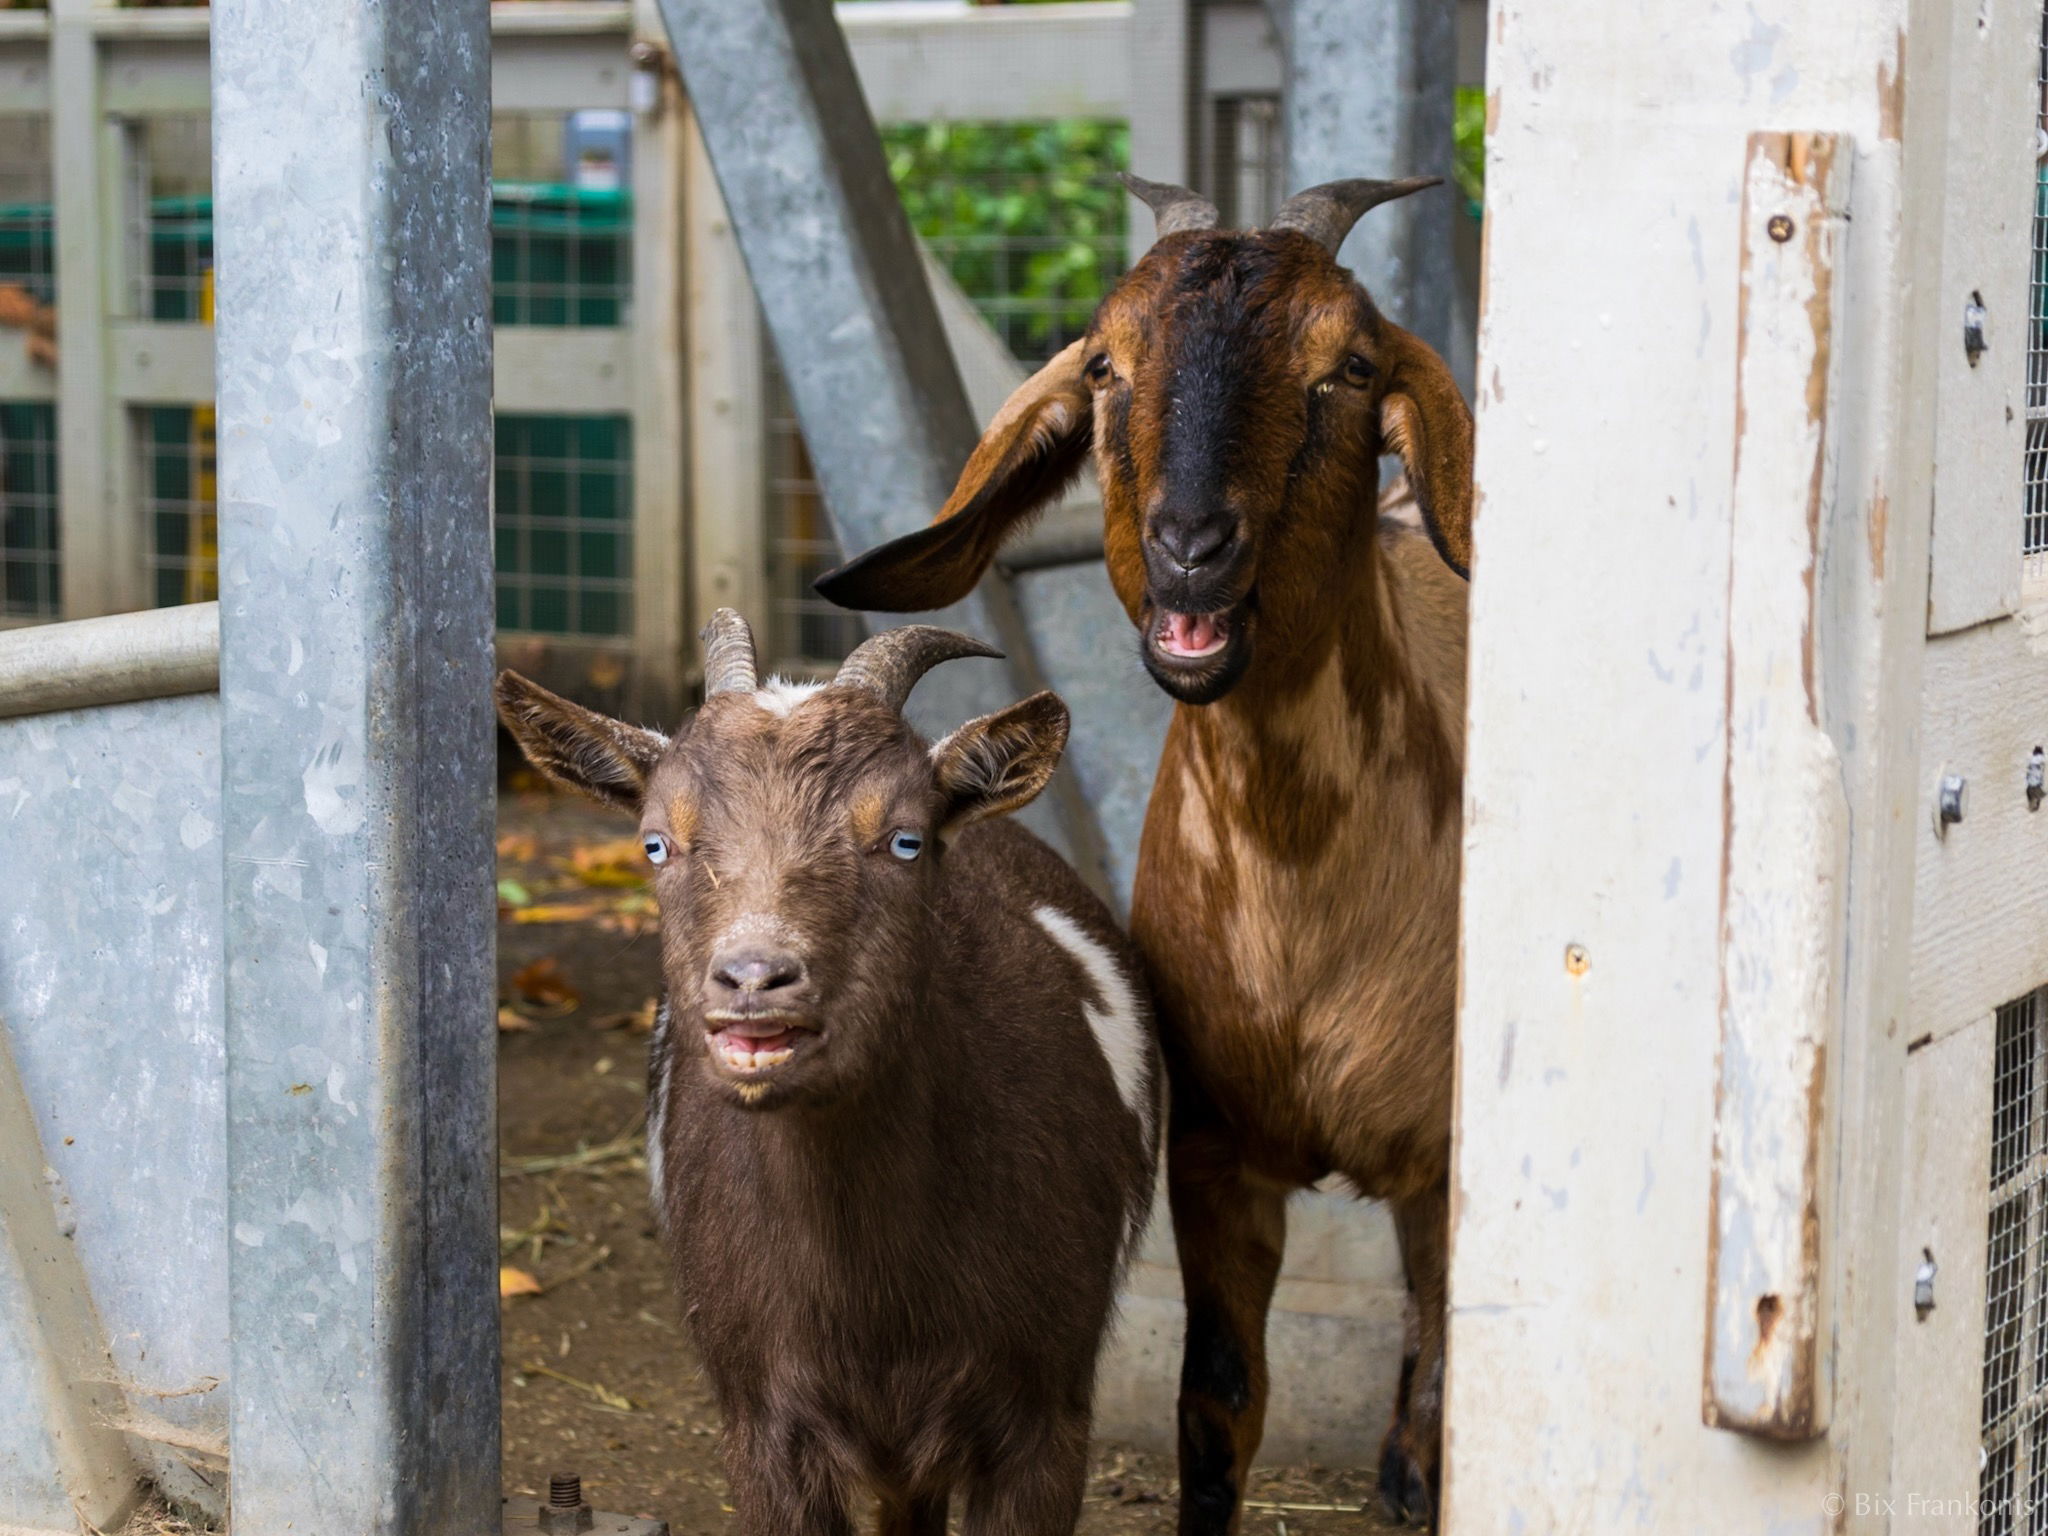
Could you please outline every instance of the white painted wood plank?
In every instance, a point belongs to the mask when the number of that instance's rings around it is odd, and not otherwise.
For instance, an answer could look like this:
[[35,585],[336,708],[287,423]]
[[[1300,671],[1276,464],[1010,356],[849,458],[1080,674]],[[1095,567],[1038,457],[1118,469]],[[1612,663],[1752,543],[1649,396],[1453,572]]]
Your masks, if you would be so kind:
[[1968,1528],[1956,1517],[1978,1493],[1994,1028],[1988,1011],[1946,1039],[1897,1047],[1910,1052],[1905,1065],[1907,1135],[1898,1256],[1888,1281],[1909,1294],[1923,1263],[1933,1266],[1932,1309],[1907,1308],[1898,1336],[1898,1393],[1891,1494],[1900,1531]]
[[1821,695],[1828,628],[1816,604],[1836,456],[1829,429],[1839,357],[1835,319],[1853,147],[1834,134],[1760,133],[1750,137],[1740,219],[1740,290],[1727,630],[1728,712],[1721,916],[1721,1042],[1716,1110],[1704,1415],[1709,1424],[1789,1440],[1824,1433],[1830,1408],[1821,1365],[1826,1108],[1826,1066],[1839,1008],[1849,809]]
[[[2035,604],[2013,619],[1929,641],[1925,671],[1920,796],[1916,819],[1916,914],[1912,941],[1913,973],[1911,1015],[1915,1031],[1944,1035],[2048,981],[2048,800],[2038,812],[2029,808],[2024,785],[2027,758],[2036,746],[2048,747],[2048,604]],[[1938,832],[1934,814],[1937,781],[1950,772],[1966,780],[1964,821]]]
[[494,407],[500,411],[561,414],[567,408],[579,414],[628,413],[632,410],[634,365],[628,330],[609,327],[555,327],[499,326],[495,333]]
[[[1490,11],[1487,247],[1477,392],[1479,509],[1473,590],[1449,1363],[1446,1528],[1457,1532],[1830,1531],[1829,1492],[1883,1486],[1892,1465],[1902,1056],[1884,1037],[1905,1006],[1912,803],[1932,441],[1932,381],[1913,381],[1939,261],[1939,221],[1907,215],[1939,187],[1946,27],[1910,29],[1912,0],[1607,9],[1592,28],[1580,8],[1495,0]],[[1856,307],[1843,343],[1838,486],[1822,594],[1843,632],[1826,682],[1851,731],[1836,736],[1852,801],[1850,953],[1837,1074],[1842,1132],[1857,1150],[1840,1168],[1836,1316],[1844,1318],[1830,1434],[1793,1445],[1715,1431],[1700,1421],[1720,965],[1719,924],[1739,208],[1747,135],[1788,122],[1852,137],[1858,219],[1844,287]]]
[[[2036,73],[2042,18],[2038,0],[1984,0],[1948,9],[1953,77],[1950,100],[1948,204],[1952,212],[1944,221],[1933,531],[1927,633],[1946,634],[2014,611],[2019,598],[2021,571],[2021,492],[2026,425],[2028,268],[2035,200]],[[1973,362],[1964,347],[1964,309],[1981,303],[1988,346]]]

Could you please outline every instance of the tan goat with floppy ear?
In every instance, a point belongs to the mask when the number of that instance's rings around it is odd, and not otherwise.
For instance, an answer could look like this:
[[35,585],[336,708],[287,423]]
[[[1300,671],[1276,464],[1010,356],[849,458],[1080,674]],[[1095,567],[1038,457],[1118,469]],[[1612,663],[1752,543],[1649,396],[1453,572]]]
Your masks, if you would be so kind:
[[[1179,1419],[1183,1536],[1234,1531],[1266,1404],[1265,1318],[1282,1257],[1287,1194],[1335,1172],[1393,1208],[1418,1321],[1381,1456],[1381,1493],[1393,1513],[1434,1520],[1439,1472],[1463,743],[1466,580],[1472,557],[1472,417],[1440,357],[1382,315],[1333,254],[1363,211],[1435,183],[1343,181],[1298,194],[1264,231],[1220,232],[1215,208],[1191,192],[1129,179],[1158,215],[1160,240],[1102,303],[1088,332],[1019,388],[992,423],[935,523],[828,573],[818,590],[846,606],[907,612],[955,602],[982,576],[1002,541],[1093,457],[1104,497],[1106,566],[1156,682],[1177,700],[1141,842],[1131,926],[1156,982],[1172,1092],[1168,1179],[1189,1315]],[[1379,514],[1378,460],[1397,453],[1429,539]]]

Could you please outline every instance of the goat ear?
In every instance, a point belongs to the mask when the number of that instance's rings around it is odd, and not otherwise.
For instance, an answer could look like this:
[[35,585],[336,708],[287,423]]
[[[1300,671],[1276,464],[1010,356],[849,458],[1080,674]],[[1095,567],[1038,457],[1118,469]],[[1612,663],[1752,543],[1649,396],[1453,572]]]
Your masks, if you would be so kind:
[[990,715],[966,723],[930,749],[937,785],[946,802],[941,831],[953,832],[974,821],[1019,809],[1035,798],[1049,782],[1063,752],[1069,729],[1069,710],[1057,695],[1046,690]]
[[648,778],[667,746],[669,739],[654,731],[628,725],[565,700],[515,672],[501,672],[494,688],[498,713],[531,764],[552,781],[604,804],[638,814]]
[[1015,390],[985,431],[950,496],[931,525],[877,547],[816,579],[814,589],[839,606],[869,611],[916,612],[946,607],[964,598],[988,568],[1003,540],[1028,517],[1052,501],[1083,466],[1092,442],[1092,396],[1083,375],[1086,339],[1071,344]]
[[1462,576],[1469,576],[1472,558],[1474,420],[1447,366],[1435,351],[1412,334],[1389,325],[1394,362],[1380,409],[1380,428],[1383,445],[1401,458],[1437,552]]

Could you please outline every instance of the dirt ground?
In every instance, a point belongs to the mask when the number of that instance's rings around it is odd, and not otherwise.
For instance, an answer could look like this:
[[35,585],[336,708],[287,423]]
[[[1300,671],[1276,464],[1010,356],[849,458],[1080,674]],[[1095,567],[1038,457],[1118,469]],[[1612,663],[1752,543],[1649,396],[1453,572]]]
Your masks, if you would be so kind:
[[[501,1246],[504,1288],[503,1313],[504,1473],[510,1498],[537,1499],[553,1471],[578,1471],[596,1508],[666,1519],[677,1536],[725,1530],[730,1513],[716,1456],[717,1410],[682,1330],[648,1213],[641,1128],[645,1054],[658,968],[656,941],[630,822],[541,790],[523,769],[510,776],[500,810]],[[1307,1468],[1267,1468],[1255,1473],[1244,1530],[1262,1536],[1335,1536],[1389,1529],[1359,1508],[1372,1502],[1369,1476]],[[1148,1536],[1174,1529],[1172,1461],[1105,1443],[1098,1449],[1081,1530],[1088,1536]]]

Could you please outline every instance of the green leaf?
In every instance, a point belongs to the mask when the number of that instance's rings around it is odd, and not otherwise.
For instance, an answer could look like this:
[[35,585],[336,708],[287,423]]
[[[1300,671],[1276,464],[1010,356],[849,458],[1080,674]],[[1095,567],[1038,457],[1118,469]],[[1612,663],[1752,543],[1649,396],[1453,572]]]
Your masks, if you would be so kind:
[[498,900],[503,904],[514,907],[525,907],[530,905],[533,899],[526,887],[514,878],[499,879],[496,887]]

